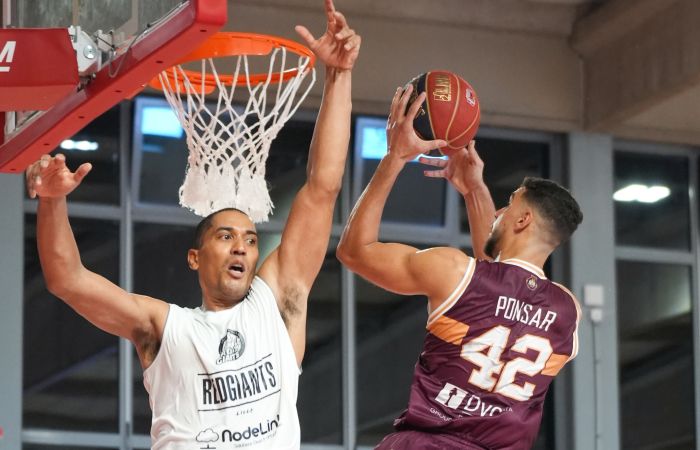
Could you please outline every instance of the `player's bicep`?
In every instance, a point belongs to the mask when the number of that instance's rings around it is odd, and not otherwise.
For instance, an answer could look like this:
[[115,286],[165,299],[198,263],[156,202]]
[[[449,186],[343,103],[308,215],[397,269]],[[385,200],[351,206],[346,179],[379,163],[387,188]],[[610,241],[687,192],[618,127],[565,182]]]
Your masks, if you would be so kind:
[[376,242],[365,246],[354,254],[352,258],[343,261],[350,269],[376,285],[392,292],[404,295],[426,295],[432,303],[436,298],[439,302],[448,295],[452,285],[452,278],[459,278],[462,264],[456,260],[469,258],[464,254],[456,249],[442,247],[420,250],[408,245],[397,243],[384,243]]
[[61,298],[78,313],[94,325],[104,331],[133,341],[136,336],[142,336],[146,334],[157,334],[159,324],[164,324],[167,313],[167,303],[149,297],[131,294],[100,275],[90,271],[84,270],[75,284],[80,287],[64,292]]
[[403,295],[415,295],[424,294],[423,287],[415,276],[412,258],[418,253],[417,249],[408,245],[397,243],[389,243],[375,242],[364,246],[360,249],[353,252],[353,257],[341,260],[348,268],[372,283],[386,290]]
[[316,195],[306,184],[296,196],[286,222],[279,246],[275,250],[265,261],[261,267],[260,273],[266,280],[274,279],[276,284],[281,288],[290,284],[303,286],[304,290],[309,290],[319,271],[327,253],[332,223],[334,200],[331,196]]

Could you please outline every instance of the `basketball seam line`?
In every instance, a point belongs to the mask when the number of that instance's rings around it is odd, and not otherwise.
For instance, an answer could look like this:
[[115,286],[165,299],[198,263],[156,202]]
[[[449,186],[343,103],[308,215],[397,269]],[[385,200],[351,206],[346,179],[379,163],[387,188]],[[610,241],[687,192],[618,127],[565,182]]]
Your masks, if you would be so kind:
[[433,139],[436,139],[436,135],[432,120],[431,109],[430,105],[429,96],[430,92],[429,91],[430,87],[429,78],[431,74],[429,71],[426,75],[425,80],[424,92],[426,92],[426,97],[425,102],[427,109],[428,119],[428,123],[429,123],[432,136]]
[[[479,120],[480,116],[480,105],[477,98],[476,106],[477,108],[477,113],[469,126],[465,131],[461,133],[452,140],[456,140],[460,138],[470,131],[475,124],[478,118]],[[451,149],[460,148],[458,147],[452,146],[448,141],[448,145]]]
[[461,86],[459,78],[455,74],[450,74],[450,77],[454,76],[456,82],[457,88],[457,104],[453,108],[451,117],[445,132],[445,140],[449,148],[452,148],[450,142],[453,139],[449,139],[449,133],[452,126],[458,110],[461,97],[460,90],[461,92]]

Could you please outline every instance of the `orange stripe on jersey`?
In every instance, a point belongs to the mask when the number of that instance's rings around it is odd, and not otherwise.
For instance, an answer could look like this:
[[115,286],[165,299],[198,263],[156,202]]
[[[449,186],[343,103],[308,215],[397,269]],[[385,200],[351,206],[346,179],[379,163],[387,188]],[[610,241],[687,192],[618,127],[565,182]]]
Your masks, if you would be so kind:
[[450,309],[462,295],[470,282],[476,267],[476,259],[470,257],[466,272],[450,296],[438,307],[433,311],[429,313],[428,322],[428,326],[440,316]]
[[559,372],[570,359],[569,355],[555,354],[551,355],[541,373],[542,375],[553,376],[557,375]]
[[445,342],[460,346],[469,329],[469,326],[446,316],[441,316],[427,327],[429,332]]

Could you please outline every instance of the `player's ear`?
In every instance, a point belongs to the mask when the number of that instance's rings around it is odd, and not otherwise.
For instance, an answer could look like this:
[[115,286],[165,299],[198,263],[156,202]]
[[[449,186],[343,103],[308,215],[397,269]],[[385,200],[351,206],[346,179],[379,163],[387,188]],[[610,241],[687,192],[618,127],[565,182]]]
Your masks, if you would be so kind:
[[522,231],[526,228],[533,222],[534,218],[532,211],[528,208],[525,208],[521,213],[515,222],[514,226],[516,232]]
[[199,265],[198,260],[198,250],[196,249],[190,249],[188,250],[187,259],[188,265],[191,270],[198,270]]

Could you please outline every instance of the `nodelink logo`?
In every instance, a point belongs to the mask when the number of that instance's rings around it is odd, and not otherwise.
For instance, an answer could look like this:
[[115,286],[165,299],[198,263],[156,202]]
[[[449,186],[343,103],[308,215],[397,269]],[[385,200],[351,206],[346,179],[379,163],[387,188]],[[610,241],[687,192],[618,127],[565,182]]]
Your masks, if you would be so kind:
[[215,449],[217,445],[221,445],[230,442],[253,441],[250,444],[268,439],[274,436],[280,424],[280,419],[278,414],[274,419],[269,419],[264,422],[258,422],[258,423],[239,430],[224,429],[217,433],[212,428],[208,428],[198,433],[195,439],[199,444],[206,444],[206,447],[200,447],[203,449]]
[[241,357],[245,349],[245,340],[242,334],[234,330],[227,329],[226,334],[220,341],[218,352],[219,352],[219,357],[216,362],[217,366],[224,363],[235,360]]

